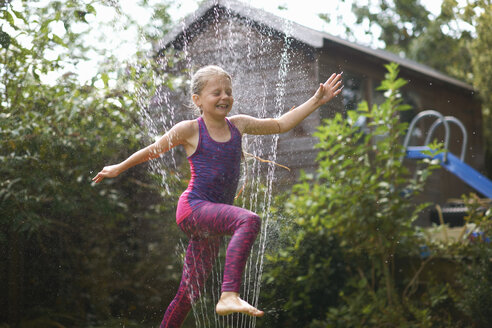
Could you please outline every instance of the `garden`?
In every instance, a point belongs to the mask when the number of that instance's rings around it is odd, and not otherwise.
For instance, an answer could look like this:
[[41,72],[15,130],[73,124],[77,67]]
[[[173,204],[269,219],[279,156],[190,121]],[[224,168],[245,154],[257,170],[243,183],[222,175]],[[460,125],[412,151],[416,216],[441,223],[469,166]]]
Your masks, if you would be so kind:
[[[80,83],[75,73],[66,72],[53,83],[45,83],[46,74],[59,70],[68,62],[83,61],[90,47],[82,42],[84,33],[70,28],[78,24],[88,24],[86,17],[95,13],[94,5],[76,0],[35,6],[29,1],[22,1],[22,11],[15,9],[9,1],[0,2],[1,23],[11,25],[11,30],[0,29],[0,239],[0,328],[87,327],[156,327],[175,294],[181,278],[184,235],[175,224],[175,206],[188,181],[188,167],[185,161],[177,161],[175,171],[167,176],[168,193],[160,184],[163,178],[146,164],[96,186],[90,180],[105,164],[120,161],[151,141],[142,130],[140,94],[137,98],[135,90],[146,90],[150,96],[159,87],[180,88],[183,75],[167,73],[155,62],[146,59],[123,63],[110,56],[90,83]],[[266,316],[251,323],[259,327],[489,327],[492,320],[492,209],[490,203],[474,194],[464,194],[461,199],[467,208],[465,223],[457,239],[446,238],[449,227],[443,224],[426,229],[415,224],[419,214],[436,205],[416,201],[433,172],[442,168],[432,158],[420,160],[417,171],[411,170],[399,159],[404,151],[402,144],[408,125],[400,120],[400,114],[410,109],[399,93],[407,82],[400,78],[398,65],[389,63],[384,81],[376,88],[385,95],[382,104],[369,106],[364,100],[355,109],[323,121],[317,130],[318,168],[314,174],[305,174],[288,190],[275,192],[269,210],[277,223],[274,228],[275,242],[265,252],[258,307],[266,311]],[[67,31],[63,38],[51,32],[52,22],[63,22]],[[168,27],[170,18],[164,5],[157,8],[159,22]],[[47,59],[44,54],[55,46],[64,49],[55,58]],[[484,24],[476,33],[484,39],[491,24]],[[185,327],[198,327],[196,317],[189,315]],[[19,35],[29,35],[31,48],[18,41]],[[368,129],[361,129],[357,122],[363,116],[368,123]],[[443,151],[442,144],[435,142],[430,146],[438,153]],[[488,58],[480,56],[480,63],[485,67]],[[486,11],[481,19],[486,20],[490,13]],[[146,30],[149,39],[156,37]]]

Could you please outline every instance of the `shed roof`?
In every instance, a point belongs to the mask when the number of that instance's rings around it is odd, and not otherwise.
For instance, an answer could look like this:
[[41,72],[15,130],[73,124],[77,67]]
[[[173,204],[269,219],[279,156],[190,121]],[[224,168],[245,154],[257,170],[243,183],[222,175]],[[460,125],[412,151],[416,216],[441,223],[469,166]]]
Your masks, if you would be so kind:
[[415,72],[466,90],[474,91],[472,86],[462,81],[447,75],[430,67],[402,57],[387,51],[372,48],[348,41],[325,32],[318,31],[280,17],[265,11],[234,0],[210,0],[204,2],[195,12],[185,17],[182,23],[174,27],[158,44],[157,49],[159,53],[170,46],[181,48],[185,42],[191,39],[201,31],[206,25],[215,20],[222,14],[226,13],[227,15],[241,19],[261,30],[273,32],[282,35],[286,35],[310,47],[317,49],[322,49],[334,44],[348,49],[357,51],[368,56],[387,62],[396,62],[402,67]]

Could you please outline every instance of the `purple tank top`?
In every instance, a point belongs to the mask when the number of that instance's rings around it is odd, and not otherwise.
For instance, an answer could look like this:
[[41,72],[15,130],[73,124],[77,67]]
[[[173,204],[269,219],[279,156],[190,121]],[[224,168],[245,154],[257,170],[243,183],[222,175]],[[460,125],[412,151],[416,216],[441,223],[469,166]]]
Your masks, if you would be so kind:
[[217,142],[211,138],[201,116],[197,120],[199,127],[199,139],[196,151],[188,158],[190,165],[191,177],[188,186],[179,199],[176,217],[178,224],[185,218],[191,214],[192,210],[198,206],[204,201],[229,204],[233,203],[239,179],[240,171],[240,165],[242,153],[242,138],[238,129],[226,118],[227,123],[230,131],[231,137],[227,142]]

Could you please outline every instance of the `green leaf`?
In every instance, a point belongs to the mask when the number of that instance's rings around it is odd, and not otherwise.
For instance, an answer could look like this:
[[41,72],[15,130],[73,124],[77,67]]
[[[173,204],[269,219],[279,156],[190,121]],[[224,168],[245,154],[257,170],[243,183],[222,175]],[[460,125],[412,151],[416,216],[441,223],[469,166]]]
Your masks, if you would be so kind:
[[405,111],[413,109],[414,108],[410,105],[404,104],[405,105],[400,105],[396,107],[396,110],[401,111]]
[[39,82],[40,81],[40,77],[38,73],[37,74],[36,69],[34,66],[32,69],[32,74],[35,79],[35,80]]
[[15,25],[14,19],[12,15],[7,11],[3,11],[4,15],[4,17],[3,18],[8,22],[10,26],[17,30],[18,29]]
[[58,35],[54,34],[53,33],[52,40],[52,41],[62,46],[67,47],[67,45]]
[[329,14],[324,13],[320,13],[319,15],[318,13],[318,17],[328,23],[330,23],[331,22],[331,18],[330,18]]
[[109,77],[107,73],[102,73],[101,76],[101,78],[104,84],[105,88],[108,88],[109,86]]
[[80,21],[87,23],[86,18],[86,16],[87,12],[85,11],[79,10],[75,10],[74,13],[75,17]]
[[363,101],[358,104],[357,111],[363,112],[365,113],[369,112],[369,109],[367,101]]
[[87,4],[86,6],[86,10],[87,12],[92,14],[96,14],[96,10],[95,9],[91,4]]
[[7,49],[11,43],[11,38],[9,34],[1,30],[0,31],[0,46],[1,44],[2,48]]
[[23,16],[21,12],[16,11],[12,9],[11,9],[14,14],[17,18],[22,20],[23,22],[27,24],[28,23],[24,16]]
[[392,87],[393,90],[399,89],[406,85],[409,82],[401,78],[398,79],[394,82],[394,83]]

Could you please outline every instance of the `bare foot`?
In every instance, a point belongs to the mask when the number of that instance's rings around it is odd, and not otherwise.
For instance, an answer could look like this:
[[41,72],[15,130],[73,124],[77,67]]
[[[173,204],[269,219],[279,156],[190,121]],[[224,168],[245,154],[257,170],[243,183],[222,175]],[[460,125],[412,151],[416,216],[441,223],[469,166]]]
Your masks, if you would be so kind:
[[226,315],[237,312],[249,315],[251,316],[260,317],[264,315],[264,312],[259,310],[252,306],[248,303],[240,298],[238,293],[232,292],[223,292],[216,306],[216,310],[217,314],[222,315]]

